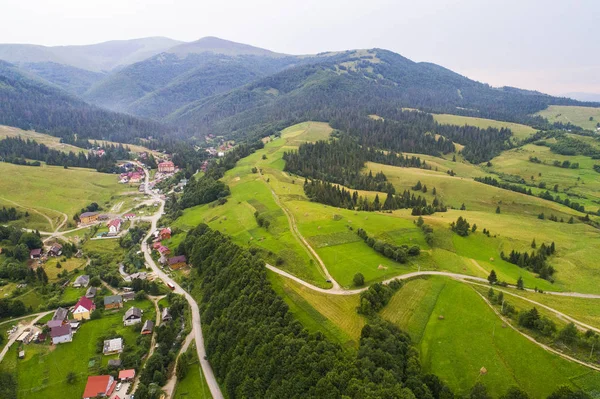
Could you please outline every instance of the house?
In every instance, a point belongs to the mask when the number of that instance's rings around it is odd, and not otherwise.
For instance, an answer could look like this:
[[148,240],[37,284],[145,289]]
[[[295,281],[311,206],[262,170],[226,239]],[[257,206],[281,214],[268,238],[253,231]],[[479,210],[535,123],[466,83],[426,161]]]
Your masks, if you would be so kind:
[[104,308],[107,309],[111,309],[122,308],[123,304],[122,296],[120,295],[111,295],[113,296],[108,296],[104,297]]
[[109,218],[109,216],[105,214],[101,214],[98,216],[98,220],[103,221],[108,220]]
[[121,353],[123,350],[123,339],[121,338],[117,338],[113,339],[107,340],[104,341],[103,350],[103,354],[105,355],[109,355],[117,353]]
[[175,166],[173,162],[169,161],[163,161],[165,162],[160,162],[158,165],[158,172],[163,173],[171,173],[175,171]]
[[159,242],[161,241],[157,241],[152,244],[152,248],[155,250],[157,250],[163,245]]
[[97,292],[97,288],[95,287],[89,287],[87,291],[86,292],[85,297],[91,299],[95,297]]
[[82,397],[84,399],[90,399],[99,397],[110,396],[113,392],[116,386],[116,382],[112,376],[108,375],[104,375],[100,376],[89,376]]
[[48,255],[51,256],[60,256],[62,253],[62,245],[58,243],[54,243],[48,251]]
[[120,367],[122,362],[121,361],[120,359],[111,359],[109,360],[108,361],[108,367],[113,368],[118,368]]
[[49,320],[46,324],[48,328],[52,329],[52,328],[61,326],[63,325],[63,321],[61,320]]
[[59,325],[61,326],[52,327],[50,334],[52,340],[52,344],[56,345],[62,343],[71,342],[73,337],[71,327],[69,324]]
[[172,317],[170,313],[169,308],[164,308],[162,312],[161,317],[162,322],[167,322],[172,320]]
[[34,249],[30,251],[30,259],[38,259],[41,257],[42,253],[42,249]]
[[158,251],[161,255],[162,256],[170,254],[170,249],[168,247],[161,245],[158,249]]
[[87,224],[96,222],[98,220],[99,214],[98,212],[85,212],[81,214],[80,213],[79,219],[81,224]]
[[80,298],[80,299],[74,307],[72,312],[74,319],[79,320],[86,319],[84,320],[89,320],[92,312],[96,309],[96,307],[92,300],[84,296]]
[[86,287],[89,285],[90,277],[89,275],[82,275],[77,277],[73,284],[73,287],[78,288]]
[[126,311],[124,316],[123,317],[123,324],[126,326],[130,326],[136,324],[141,323],[142,319],[142,312],[139,308],[133,307],[131,307]]
[[125,370],[122,370],[119,372],[118,379],[123,382],[124,381],[130,381],[134,379],[135,377],[135,369],[129,369]]
[[168,259],[168,263],[171,269],[176,270],[181,268],[187,266],[186,259],[185,255],[182,255],[174,257]]
[[79,328],[81,324],[82,323],[76,320],[70,320],[69,319],[68,324],[71,328],[72,332],[76,332]]
[[120,231],[122,222],[121,221],[120,219],[115,219],[113,220],[109,221],[107,225],[109,230],[109,234],[116,234]]
[[135,292],[126,292],[122,294],[122,298],[124,302],[125,302],[136,299],[135,298]]
[[141,333],[143,335],[152,334],[154,326],[154,323],[150,320],[146,320],[142,328]]
[[169,228],[164,228],[160,230],[159,234],[160,240],[164,240],[172,238],[171,237],[171,229]]
[[55,312],[52,318],[52,319],[47,322],[47,326],[51,329],[55,327],[62,326],[67,318],[68,314],[68,310],[64,308],[59,307]]
[[126,213],[128,214],[124,214],[123,217],[126,220],[131,220],[135,218],[135,213]]

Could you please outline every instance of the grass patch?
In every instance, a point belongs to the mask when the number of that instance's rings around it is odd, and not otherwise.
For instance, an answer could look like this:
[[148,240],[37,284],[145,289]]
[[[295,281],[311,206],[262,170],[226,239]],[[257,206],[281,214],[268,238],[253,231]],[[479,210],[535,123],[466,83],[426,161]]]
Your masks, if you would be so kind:
[[460,125],[458,126],[466,125],[478,127],[482,129],[485,129],[489,127],[498,129],[505,128],[510,129],[515,137],[522,140],[534,134],[537,130],[529,126],[516,123],[506,122],[482,118],[445,114],[433,114],[434,119],[440,124],[455,125]]
[[[596,125],[600,120],[600,108],[576,106],[567,106],[551,105],[544,110],[540,111],[536,114],[548,119],[551,123],[558,122],[565,124],[570,123],[574,125],[579,126],[585,129],[592,130],[596,130]],[[589,120],[590,117],[594,117],[592,121]]]

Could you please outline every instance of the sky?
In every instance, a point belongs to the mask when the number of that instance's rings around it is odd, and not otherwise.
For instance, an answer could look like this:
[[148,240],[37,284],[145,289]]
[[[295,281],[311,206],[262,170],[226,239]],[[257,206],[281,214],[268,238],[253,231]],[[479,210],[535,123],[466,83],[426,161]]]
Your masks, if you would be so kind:
[[415,61],[433,62],[474,79],[496,86],[512,86],[541,91],[556,95],[575,92],[600,93],[600,1],[590,0],[548,1],[534,0],[423,0],[419,1],[391,0],[213,0],[52,0],[0,0],[2,19],[0,26],[0,42],[51,45],[89,44],[111,40],[158,36],[164,36],[184,41],[191,41],[207,36],[214,36],[290,54],[307,54],[327,51],[377,47],[394,51]]

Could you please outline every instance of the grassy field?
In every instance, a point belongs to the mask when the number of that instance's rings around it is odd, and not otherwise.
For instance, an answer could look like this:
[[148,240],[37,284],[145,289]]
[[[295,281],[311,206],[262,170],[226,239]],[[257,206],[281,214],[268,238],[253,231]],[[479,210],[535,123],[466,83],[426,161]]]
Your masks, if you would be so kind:
[[[551,105],[546,109],[541,111],[536,114],[548,119],[552,123],[557,122],[574,124],[588,130],[595,130],[598,122],[600,122],[600,108],[576,106],[567,106]],[[592,121],[589,120],[590,117],[594,117]]]
[[357,347],[361,330],[365,323],[364,318],[356,313],[356,309],[359,305],[359,295],[339,296],[318,293],[275,273],[269,272],[269,278],[274,289],[285,301],[296,318],[311,332],[321,331],[331,339],[349,347]]
[[434,119],[440,124],[457,125],[461,126],[464,125],[468,125],[478,127],[484,129],[490,127],[498,129],[505,128],[510,128],[514,136],[519,139],[524,139],[535,133],[537,130],[529,126],[515,123],[494,120],[482,118],[445,114],[433,114]]
[[[70,272],[76,268],[82,269],[86,262],[86,260],[82,258],[70,258],[63,261],[61,257],[53,257],[48,260],[44,265],[44,269],[48,277],[50,282],[56,281],[58,278],[58,274],[66,270]],[[59,262],[62,268],[56,267]]]
[[195,344],[194,344],[188,349],[187,353],[192,353],[193,360],[190,364],[188,374],[182,379],[178,381],[173,397],[175,399],[213,399],[207,384],[198,360]]
[[[18,382],[18,397],[23,399],[34,398],[47,398],[76,399],[80,398],[85,386],[88,375],[96,375],[99,364],[106,364],[107,358],[101,354],[96,353],[96,345],[98,338],[109,331],[113,331],[124,338],[126,347],[134,345],[139,334],[133,327],[123,327],[122,320],[125,308],[115,313],[106,313],[101,319],[85,322],[74,336],[72,342],[55,346],[32,344],[25,346],[26,357],[22,360],[17,360],[17,345],[12,346],[0,366],[0,370],[14,372]],[[155,313],[153,304],[149,301],[133,301],[127,303],[126,307],[135,306],[141,308],[144,312],[144,318],[150,318],[154,320]],[[77,375],[76,383],[69,385],[66,381],[66,375],[73,370]],[[90,367],[89,362],[95,361],[94,365]]]
[[80,152],[87,152],[87,150],[68,144],[59,143],[61,138],[33,131],[26,131],[18,128],[0,125],[0,140],[9,137],[20,137],[25,140],[35,140],[38,144],[43,144],[50,148],[68,153],[69,152],[79,153]]
[[90,169],[72,168],[66,169],[56,166],[27,167],[5,163],[0,163],[0,173],[3,177],[0,181],[0,202],[5,203],[15,203],[24,208],[33,208],[49,216],[56,222],[63,219],[58,212],[66,213],[70,222],[74,213],[92,202],[103,204],[112,201],[111,197],[129,189],[127,187],[119,184],[115,175],[103,174]]
[[[504,327],[502,322],[472,288],[462,283],[442,278],[427,278],[408,282],[392,299],[381,315],[409,332],[421,350],[421,360],[425,371],[437,374],[460,394],[465,394],[475,382],[482,381],[496,398],[510,386],[516,385],[527,391],[531,397],[545,397],[559,385],[564,384],[585,389],[600,383],[600,374],[551,354],[533,344],[512,329]],[[479,374],[482,367],[487,368],[487,375]]]

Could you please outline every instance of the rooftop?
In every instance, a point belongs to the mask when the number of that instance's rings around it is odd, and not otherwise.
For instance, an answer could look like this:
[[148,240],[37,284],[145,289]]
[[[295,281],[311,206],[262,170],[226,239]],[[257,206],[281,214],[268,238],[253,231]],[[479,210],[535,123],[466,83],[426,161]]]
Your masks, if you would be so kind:
[[179,263],[183,262],[184,263],[186,262],[186,258],[185,255],[179,255],[181,256],[177,256],[170,258],[169,258],[168,262],[170,265]]

